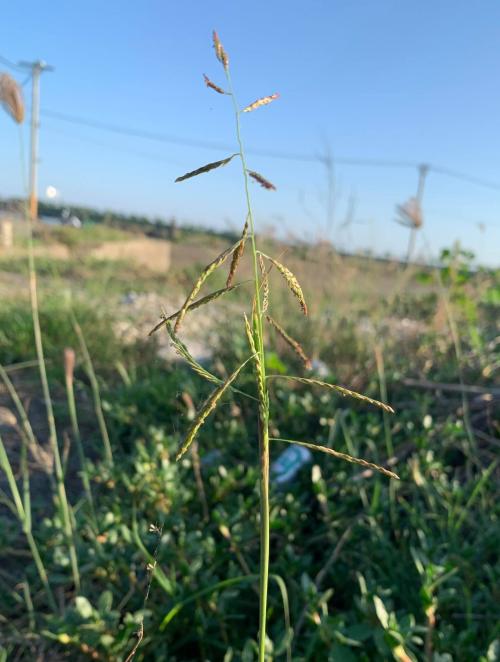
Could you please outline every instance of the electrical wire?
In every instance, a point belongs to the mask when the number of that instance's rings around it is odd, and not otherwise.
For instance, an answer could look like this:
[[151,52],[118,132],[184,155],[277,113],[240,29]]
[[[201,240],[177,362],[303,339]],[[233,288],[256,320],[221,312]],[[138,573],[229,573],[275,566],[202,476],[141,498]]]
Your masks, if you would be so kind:
[[[221,143],[183,138],[166,134],[148,131],[105,122],[96,121],[47,109],[42,109],[41,114],[47,117],[66,122],[113,133],[160,142],[211,150],[233,150],[232,146],[225,143]],[[416,161],[404,161],[384,159],[347,157],[334,157],[334,162],[339,165],[364,167],[406,169],[418,169],[423,165]],[[446,167],[431,164],[427,166],[429,171],[493,190],[500,191],[500,183],[492,182],[470,174],[460,172]],[[256,148],[246,150],[256,155],[284,160],[317,163],[321,163],[325,160],[321,155],[287,152],[281,152]]]
[[17,65],[8,59],[1,55],[0,56],[0,63],[15,71],[24,72],[25,70],[24,68],[18,65]]

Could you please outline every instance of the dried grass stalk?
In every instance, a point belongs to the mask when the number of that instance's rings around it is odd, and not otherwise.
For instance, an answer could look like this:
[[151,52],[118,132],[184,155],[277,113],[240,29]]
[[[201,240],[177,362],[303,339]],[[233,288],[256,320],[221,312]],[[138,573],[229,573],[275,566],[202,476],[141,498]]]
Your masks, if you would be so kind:
[[266,318],[270,324],[274,327],[279,334],[300,358],[303,362],[306,369],[309,370],[312,368],[311,360],[308,358],[299,342],[292,338],[273,318],[266,314]]
[[393,479],[399,480],[399,476],[393,472],[381,466],[360,458],[357,458],[330,448],[312,443],[278,438],[271,438],[272,441],[282,441],[293,444],[304,446],[313,450],[320,451],[346,461],[352,463],[377,471]]
[[249,226],[247,218],[243,229],[238,248],[234,251],[231,263],[229,272],[226,283],[226,287],[230,287],[234,278],[237,268],[243,254],[246,241],[248,234],[248,230]]
[[269,280],[268,273],[265,267],[262,255],[260,253],[258,256],[259,260],[259,264],[262,276],[263,300],[261,312],[266,313],[269,306],[269,295],[270,291],[269,286]]
[[[186,312],[190,312],[200,307],[213,301],[239,287],[242,284],[240,283],[217,290],[196,301],[189,305]],[[160,329],[167,323],[177,318],[180,313],[180,310],[169,316],[162,315],[162,318],[154,328],[149,331],[148,336],[150,336]]]
[[274,93],[274,94],[261,98],[244,108],[242,112],[250,112],[262,106],[266,105],[279,98],[279,93]]
[[213,41],[215,52],[217,58],[223,65],[227,71],[229,64],[229,60],[228,56],[223,47],[216,31],[213,31]]
[[259,252],[263,257],[271,261],[282,275],[286,281],[290,289],[298,300],[304,316],[308,314],[307,306],[305,300],[301,287],[297,279],[291,271],[286,267],[273,258],[270,257],[263,253]]
[[228,378],[225,382],[215,389],[209,397],[204,403],[197,414],[176,456],[177,462],[186,453],[201,427],[209,415],[216,407],[219,401],[226,391],[235,380],[242,369],[250,359],[247,359],[244,363],[239,366]]
[[249,170],[247,170],[248,174],[263,187],[268,190],[276,190],[276,186],[269,181],[260,174],[255,171]]
[[324,382],[317,379],[283,375],[269,375],[268,378],[274,378],[285,379],[318,386],[333,390],[344,396],[346,396],[366,402],[380,408],[389,413],[395,413],[392,407],[379,401],[368,397],[359,393],[340,386]]
[[220,87],[214,83],[204,74],[203,75],[204,79],[207,86],[215,91],[220,94],[226,94],[226,92]]
[[397,222],[406,227],[417,229],[423,226],[423,218],[421,206],[419,202],[416,198],[412,197],[408,201],[401,205],[397,205],[396,210],[398,215]]
[[241,242],[239,240],[237,243],[222,253],[204,269],[192,289],[178,313],[175,325],[175,333],[177,334],[183,320],[189,307],[198,293],[202,285],[212,272],[223,264],[226,260],[239,246]]
[[24,105],[21,87],[19,85],[9,74],[3,73],[0,76],[0,103],[8,114],[19,124],[23,122],[25,113]]
[[205,173],[220,167],[227,165],[237,154],[236,153],[228,157],[219,161],[218,161],[207,164],[193,171],[187,173],[175,179],[175,183],[180,182],[185,180]]

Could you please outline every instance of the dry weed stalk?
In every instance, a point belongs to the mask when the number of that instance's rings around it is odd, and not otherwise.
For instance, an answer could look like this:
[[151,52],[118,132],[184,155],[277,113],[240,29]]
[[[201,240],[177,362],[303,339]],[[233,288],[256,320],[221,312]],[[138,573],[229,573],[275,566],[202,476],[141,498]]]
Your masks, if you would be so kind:
[[[229,388],[240,393],[233,385],[249,360],[253,363],[258,400],[257,416],[260,474],[260,548],[258,662],[265,662],[265,655],[270,548],[269,455],[271,441],[282,441],[301,445],[380,472],[391,478],[398,478],[393,472],[365,460],[351,456],[311,442],[271,439],[269,433],[270,404],[268,379],[282,378],[327,388],[343,395],[367,402],[389,412],[393,411],[390,406],[345,388],[308,378],[277,375],[266,375],[264,336],[264,322],[270,323],[299,355],[307,368],[311,365],[302,347],[287,334],[278,323],[265,314],[269,305],[269,282],[263,259],[268,260],[276,267],[299,302],[302,312],[307,316],[307,307],[302,289],[295,275],[283,264],[258,250],[254,228],[254,220],[249,187],[249,178],[253,178],[267,190],[275,190],[274,185],[255,171],[248,169],[241,135],[240,122],[241,115],[271,102],[277,95],[261,98],[241,111],[234,94],[229,68],[229,59],[215,31],[212,37],[216,56],[223,66],[227,81],[227,95],[231,97],[236,121],[236,137],[239,147],[238,153],[196,169],[176,179],[180,182],[228,164],[237,156],[241,165],[247,210],[246,222],[240,240],[222,253],[205,268],[195,283],[180,310],[169,318],[165,316],[152,332],[165,325],[176,350],[199,376],[219,384],[199,410],[177,454],[177,459],[182,458],[194,441],[207,418],[215,409]],[[252,309],[250,320],[244,315],[245,331],[251,355],[223,381],[212,375],[196,362],[177,335],[187,311],[211,302],[235,288],[232,283],[248,237],[251,246],[254,292],[250,302]],[[223,265],[231,254],[232,258],[226,287],[195,302],[194,299],[209,276]],[[205,83],[220,94],[222,89],[214,85],[205,75]],[[162,622],[162,628],[166,626],[170,618],[170,613]],[[169,322],[175,318],[176,322],[173,330]],[[291,650],[286,655],[291,661]]]

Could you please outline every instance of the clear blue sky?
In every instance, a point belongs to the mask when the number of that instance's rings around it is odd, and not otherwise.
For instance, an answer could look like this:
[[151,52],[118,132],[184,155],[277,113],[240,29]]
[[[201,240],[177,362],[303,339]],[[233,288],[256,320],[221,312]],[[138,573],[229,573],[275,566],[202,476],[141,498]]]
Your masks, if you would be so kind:
[[[229,100],[205,88],[202,78],[204,72],[222,85],[224,75],[211,47],[211,30],[216,27],[230,56],[234,83],[242,105],[278,90],[281,99],[243,118],[246,147],[318,155],[329,145],[334,156],[432,163],[500,183],[500,2],[452,0],[410,2],[398,0],[285,0],[242,2],[170,2],[166,0],[45,2],[31,1],[3,3],[0,24],[0,54],[13,61],[43,58],[56,68],[42,78],[42,108],[99,121],[185,138],[233,145],[234,133]],[[238,164],[180,184],[172,183],[176,175],[226,155],[225,150],[209,150],[116,135],[42,116],[40,147],[40,194],[49,184],[58,187],[64,201],[161,216],[221,227],[240,227],[244,218]],[[336,240],[347,249],[368,248],[403,255],[408,231],[394,223],[394,207],[415,193],[417,170],[336,165],[336,228],[344,221],[350,194],[356,197],[355,220],[349,231],[336,229]],[[498,264],[500,240],[500,192],[432,173],[428,179],[424,204],[427,237],[434,251],[458,239],[484,262]],[[325,217],[325,170],[317,163],[251,156],[251,165],[278,185],[276,194],[253,187],[260,228],[270,226],[309,239],[323,232]],[[12,123],[3,113],[0,117],[0,197],[21,193],[18,136]]]

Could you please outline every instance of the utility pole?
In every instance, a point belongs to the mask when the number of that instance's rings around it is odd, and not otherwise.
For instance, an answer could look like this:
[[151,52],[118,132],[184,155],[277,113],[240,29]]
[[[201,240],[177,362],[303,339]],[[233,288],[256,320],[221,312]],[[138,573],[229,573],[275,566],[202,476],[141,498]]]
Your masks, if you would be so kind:
[[32,62],[19,62],[20,66],[31,70],[32,82],[31,134],[30,139],[30,165],[29,188],[29,204],[30,218],[32,222],[36,221],[38,217],[37,179],[38,159],[38,137],[39,123],[40,101],[40,76],[43,71],[53,71],[53,67],[49,66],[46,62],[39,60]]

